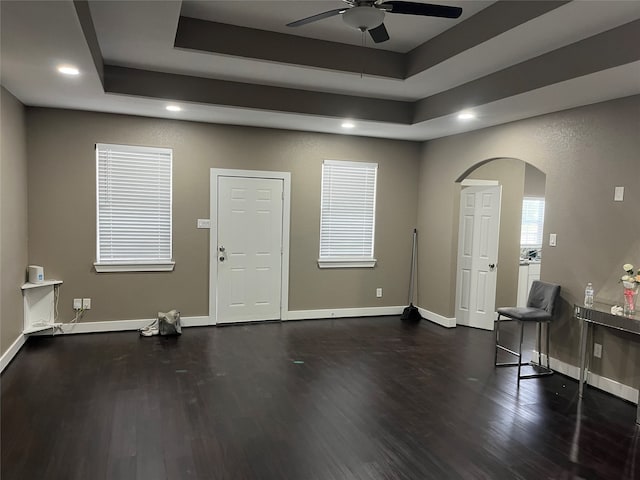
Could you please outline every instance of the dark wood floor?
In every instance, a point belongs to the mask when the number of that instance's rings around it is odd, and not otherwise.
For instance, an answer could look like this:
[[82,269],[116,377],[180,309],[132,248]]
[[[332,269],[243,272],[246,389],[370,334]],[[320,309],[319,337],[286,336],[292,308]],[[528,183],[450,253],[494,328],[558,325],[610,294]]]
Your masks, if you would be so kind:
[[515,369],[493,369],[492,333],[460,327],[449,330],[424,322],[413,326],[402,324],[397,317],[312,321],[185,329],[182,338],[140,337],[134,332],[32,338],[1,377],[1,480],[228,479],[232,480],[499,479],[640,479],[639,429],[634,423],[636,406],[591,388],[579,408],[576,382],[560,375],[524,381],[516,391]]

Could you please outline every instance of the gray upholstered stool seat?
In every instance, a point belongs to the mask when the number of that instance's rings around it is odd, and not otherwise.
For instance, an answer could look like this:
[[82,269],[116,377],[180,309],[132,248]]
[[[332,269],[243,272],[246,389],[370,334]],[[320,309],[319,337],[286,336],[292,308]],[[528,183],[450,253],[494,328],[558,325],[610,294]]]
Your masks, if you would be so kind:
[[539,308],[523,307],[501,307],[497,309],[497,313],[503,316],[522,321],[547,321],[551,320],[551,314],[543,310],[542,312]]
[[[496,320],[495,353],[494,362],[495,366],[518,366],[518,386],[521,378],[533,378],[552,374],[549,364],[549,323],[553,317],[555,304],[560,292],[560,285],[538,281],[534,281],[531,287],[526,307],[501,307],[497,309],[498,316]],[[522,346],[524,335],[524,323],[533,322],[538,323],[538,363],[522,363]],[[520,321],[520,339],[518,353],[499,343],[499,324],[506,321]],[[546,351],[547,363],[546,367],[542,366],[541,359],[541,335],[543,322],[546,326]],[[517,357],[518,362],[498,363],[498,353],[499,349]],[[530,364],[537,367],[542,371],[533,374],[521,375],[521,366]]]

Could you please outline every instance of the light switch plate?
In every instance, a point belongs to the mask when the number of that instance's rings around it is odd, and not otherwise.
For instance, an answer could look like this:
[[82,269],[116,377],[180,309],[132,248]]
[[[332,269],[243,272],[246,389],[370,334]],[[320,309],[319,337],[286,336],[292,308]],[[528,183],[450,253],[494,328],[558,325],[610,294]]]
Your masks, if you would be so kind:
[[614,190],[614,201],[618,201],[622,202],[624,198],[624,187],[622,186],[616,186]]
[[197,228],[202,229],[209,229],[211,224],[210,219],[197,219]]
[[376,291],[376,296],[377,298],[381,298],[383,296],[382,289],[383,288],[377,288]]
[[551,233],[549,236],[549,245],[553,247],[555,247],[557,244],[557,236],[555,233]]
[[594,343],[593,357],[600,358],[602,357],[602,344]]

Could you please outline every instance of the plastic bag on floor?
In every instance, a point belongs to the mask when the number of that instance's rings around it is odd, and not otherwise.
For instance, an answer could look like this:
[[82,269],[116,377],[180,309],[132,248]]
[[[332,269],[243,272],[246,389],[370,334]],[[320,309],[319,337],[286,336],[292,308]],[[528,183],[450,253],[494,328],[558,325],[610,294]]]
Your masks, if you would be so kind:
[[166,313],[162,312],[158,312],[158,318],[149,325],[139,330],[141,336],[150,336],[161,335],[165,336],[170,335],[181,335],[181,331],[180,312],[176,310],[172,310]]
[[164,336],[167,335],[181,335],[181,329],[180,312],[176,310],[172,310],[166,313],[158,312],[158,322],[159,334]]

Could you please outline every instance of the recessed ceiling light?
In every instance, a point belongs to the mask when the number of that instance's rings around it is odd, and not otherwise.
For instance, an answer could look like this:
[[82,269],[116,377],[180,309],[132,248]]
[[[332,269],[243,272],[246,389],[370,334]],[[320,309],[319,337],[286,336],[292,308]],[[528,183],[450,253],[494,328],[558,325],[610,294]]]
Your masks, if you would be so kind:
[[474,113],[466,111],[462,111],[464,112],[459,113],[457,118],[460,120],[468,120],[476,118],[476,116]]
[[176,105],[168,105],[167,107],[166,105],[166,110],[174,112],[177,112],[182,110],[181,107],[180,107]]
[[61,65],[57,67],[58,72],[63,73],[61,74],[73,76],[79,75],[79,71],[76,67],[69,65]]
[[342,128],[349,129],[354,128],[355,126],[355,124],[349,121],[346,121],[341,124]]

